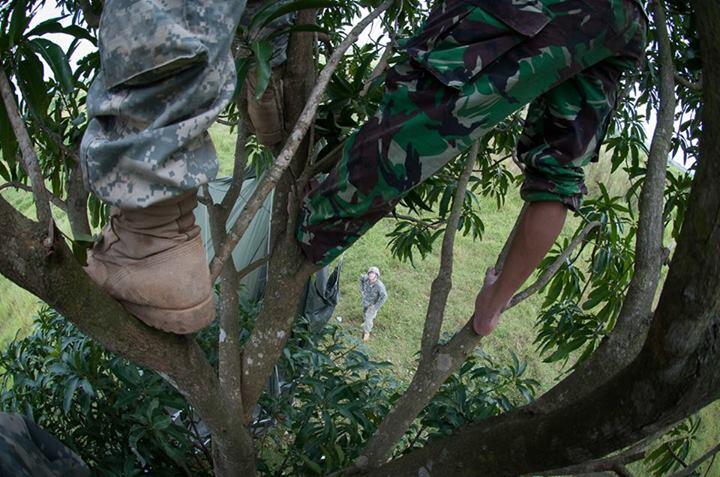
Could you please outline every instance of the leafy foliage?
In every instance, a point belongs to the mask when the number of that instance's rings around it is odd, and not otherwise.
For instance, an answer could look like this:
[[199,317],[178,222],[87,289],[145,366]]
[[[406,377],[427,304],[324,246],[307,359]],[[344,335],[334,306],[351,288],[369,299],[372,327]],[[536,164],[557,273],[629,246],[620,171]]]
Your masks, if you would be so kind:
[[[697,435],[701,424],[701,419],[696,416],[692,416],[679,424],[668,433],[661,441],[662,443],[648,454],[644,460],[644,465],[648,472],[654,477],[661,477],[682,468],[687,467],[686,461],[690,452],[693,441],[697,439]],[[690,477],[700,477],[699,473],[696,471],[688,475]]]
[[26,338],[12,342],[0,356],[2,391],[0,406],[4,411],[15,411],[29,416],[77,452],[90,466],[103,475],[139,475],[150,472],[154,475],[208,475],[211,467],[210,455],[197,430],[198,421],[182,396],[160,376],[117,357],[89,339],[51,309],[44,309],[36,318],[34,332]]
[[408,431],[398,449],[398,453],[405,453],[422,446],[430,439],[451,434],[455,430],[467,424],[498,415],[516,407],[532,401],[540,385],[536,380],[526,377],[527,365],[511,352],[509,363],[503,363],[479,350],[463,364],[458,372],[452,375],[443,385],[440,390]]

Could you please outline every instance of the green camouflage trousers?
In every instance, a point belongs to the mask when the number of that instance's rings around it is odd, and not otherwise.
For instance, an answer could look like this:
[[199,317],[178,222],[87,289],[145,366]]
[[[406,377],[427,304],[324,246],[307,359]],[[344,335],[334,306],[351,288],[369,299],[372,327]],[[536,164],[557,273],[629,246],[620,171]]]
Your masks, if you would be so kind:
[[637,65],[644,52],[647,19],[638,1],[624,0],[445,0],[435,7],[420,32],[403,44],[407,57],[388,72],[386,90],[379,112],[347,140],[341,159],[326,179],[304,198],[297,236],[307,256],[317,263],[328,264],[389,212],[406,193],[437,171],[510,114],[530,104],[524,129],[517,152],[525,167],[525,179],[520,193],[526,201],[559,201],[576,210],[585,191],[582,167],[596,158],[614,108],[621,74]]

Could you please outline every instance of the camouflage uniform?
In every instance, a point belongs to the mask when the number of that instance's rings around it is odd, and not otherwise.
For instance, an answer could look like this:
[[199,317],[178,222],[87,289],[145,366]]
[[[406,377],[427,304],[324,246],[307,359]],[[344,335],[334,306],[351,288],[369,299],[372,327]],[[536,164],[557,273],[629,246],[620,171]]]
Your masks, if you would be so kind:
[[434,8],[420,32],[403,44],[406,58],[388,72],[386,90],[379,112],[346,141],[342,158],[326,179],[305,198],[297,236],[306,254],[317,263],[329,263],[395,206],[404,194],[436,172],[510,114],[530,104],[525,126],[517,152],[525,167],[525,180],[520,193],[526,201],[559,201],[576,210],[585,191],[582,167],[596,158],[615,104],[621,73],[636,66],[643,55],[647,20],[638,0],[445,0]]
[[[272,73],[269,84],[260,98],[256,98],[257,74],[255,67],[247,73],[245,84],[246,88],[247,110],[249,121],[259,143],[265,146],[271,147],[281,142],[284,136],[285,123],[283,114],[284,108],[284,85],[282,79],[282,67],[287,59],[289,32],[273,36],[273,33],[286,30],[294,25],[296,17],[296,12],[292,12],[275,19],[261,31],[253,34],[263,38],[270,37],[272,48],[269,65],[272,69]],[[264,0],[248,0],[245,11],[240,21],[240,25],[247,27],[253,17],[264,5]],[[249,56],[251,51],[240,51],[239,57]]]
[[230,47],[238,23],[245,7],[245,0],[163,0],[108,0],[104,3],[99,40],[102,69],[88,91],[87,108],[90,121],[81,145],[84,174],[92,192],[102,200],[126,209],[143,208],[193,189],[215,177],[217,170],[216,154],[207,130],[232,98],[236,82],[235,66]]
[[27,477],[90,477],[90,472],[88,468],[80,458],[61,443],[53,436],[30,420],[16,414],[0,413],[0,476]]
[[[363,307],[363,324],[362,328],[364,333],[370,333],[373,327],[374,320],[380,308],[387,299],[387,294],[386,289],[382,281],[378,278],[374,283],[370,281],[367,274],[362,274],[360,278],[361,303]],[[375,273],[379,276],[379,271]]]
[[[99,38],[101,70],[88,92],[87,102],[90,121],[81,146],[84,175],[91,191],[102,200],[126,209],[143,208],[196,188],[214,178],[217,172],[216,154],[207,130],[232,98],[236,83],[234,61],[230,53],[232,41],[239,21],[244,27],[263,4],[262,0],[250,0],[245,10],[246,0],[166,0],[160,3],[150,0],[107,0],[104,5]],[[247,78],[248,112],[259,141],[268,146],[278,143],[283,137],[282,86],[277,70],[287,60],[288,33],[271,37],[272,53],[269,63],[273,70],[272,82],[259,100],[255,98],[255,71],[250,71]],[[294,25],[296,14],[292,12],[277,18],[257,34],[262,37]]]

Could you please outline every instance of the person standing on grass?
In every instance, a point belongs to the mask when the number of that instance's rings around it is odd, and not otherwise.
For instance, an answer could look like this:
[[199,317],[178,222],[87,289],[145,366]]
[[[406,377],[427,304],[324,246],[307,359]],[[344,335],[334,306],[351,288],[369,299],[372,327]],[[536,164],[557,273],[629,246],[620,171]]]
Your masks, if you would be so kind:
[[364,319],[362,328],[363,330],[363,341],[368,341],[373,327],[374,320],[380,308],[387,299],[387,293],[383,282],[379,279],[380,275],[379,269],[375,266],[371,266],[366,273],[361,275],[360,280],[361,301],[363,308],[363,315]]

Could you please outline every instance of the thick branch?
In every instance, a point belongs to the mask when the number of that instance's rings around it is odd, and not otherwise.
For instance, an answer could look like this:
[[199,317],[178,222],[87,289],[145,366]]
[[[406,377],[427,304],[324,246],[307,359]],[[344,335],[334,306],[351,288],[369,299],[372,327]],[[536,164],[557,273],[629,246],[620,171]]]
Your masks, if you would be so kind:
[[[245,418],[249,420],[255,404],[266,387],[267,381],[290,335],[292,324],[298,313],[298,301],[310,275],[318,268],[307,262],[294,237],[292,208],[296,201],[292,200],[296,179],[307,165],[310,137],[304,137],[274,190],[270,243],[271,249],[267,275],[268,279],[261,311],[243,351],[243,396],[246,414]],[[287,59],[282,80],[286,91],[293,91],[293,95],[285,95],[283,99],[283,117],[291,124],[295,123],[305,110],[310,95],[316,82],[315,48],[313,36],[296,32],[290,36]],[[300,25],[313,23],[317,14],[313,9],[300,12],[297,21]]]
[[683,227],[648,337],[640,354],[628,365],[594,390],[591,397],[566,402],[563,406],[544,413],[521,409],[469,426],[450,437],[437,440],[365,475],[380,476],[485,475],[502,476],[537,472],[579,463],[613,452],[695,412],[720,396],[720,371],[716,364],[720,356],[720,256],[717,245],[720,241],[720,190],[716,187],[720,177],[720,92],[707,85],[720,78],[720,45],[714,33],[715,26],[720,20],[720,6],[713,0],[693,0],[693,7],[704,14],[697,17],[700,29],[705,81],[703,116],[703,135],[700,142],[701,154]]
[[304,109],[283,148],[271,166],[246,204],[223,246],[211,263],[211,274],[214,280],[219,275],[223,263],[230,255],[269,193],[278,181],[290,162],[312,122],[319,104],[331,77],[347,49],[355,42],[363,30],[376,18],[389,7],[391,1],[386,1],[377,8],[355,26],[333,54],[321,72]]
[[[252,442],[247,431],[235,417],[228,412],[229,406],[221,394],[219,382],[212,368],[193,337],[167,333],[151,328],[128,314],[119,304],[100,289],[81,268],[58,234],[50,250],[42,243],[47,233],[45,227],[26,218],[0,197],[0,240],[3,244],[3,252],[0,256],[0,272],[15,283],[33,293],[54,308],[83,332],[110,350],[138,364],[159,372],[181,392],[202,417],[216,440],[218,450],[216,468],[226,461],[232,461],[245,448],[252,449]],[[218,475],[236,475],[231,472]],[[244,470],[254,473],[254,468]]]
[[23,166],[30,180],[32,187],[38,220],[47,226],[51,222],[52,218],[49,194],[45,188],[39,162],[30,137],[20,114],[12,92],[12,88],[6,75],[4,68],[0,68],[0,91],[6,112],[19,145],[21,152]]
[[453,253],[454,243],[460,218],[464,205],[467,186],[474,167],[479,149],[479,143],[475,142],[468,153],[465,166],[458,180],[451,210],[448,218],[441,248],[440,263],[438,273],[431,286],[431,290],[421,345],[420,368],[424,362],[431,360],[432,352],[438,342],[441,330],[448,297],[452,287]]

